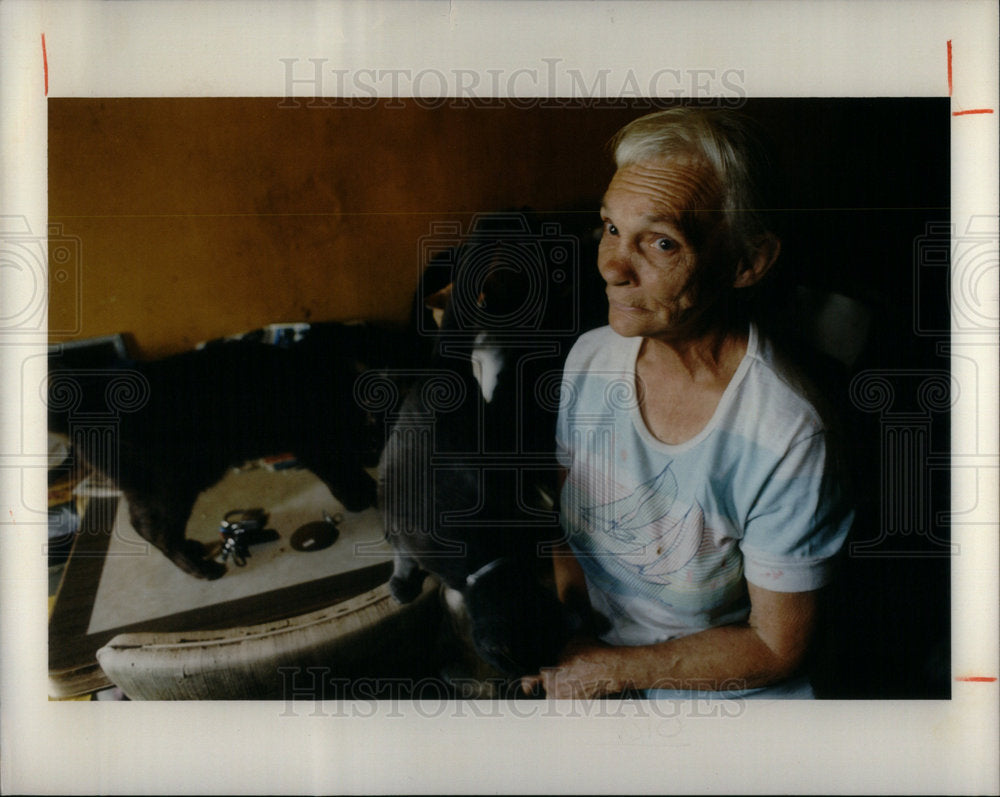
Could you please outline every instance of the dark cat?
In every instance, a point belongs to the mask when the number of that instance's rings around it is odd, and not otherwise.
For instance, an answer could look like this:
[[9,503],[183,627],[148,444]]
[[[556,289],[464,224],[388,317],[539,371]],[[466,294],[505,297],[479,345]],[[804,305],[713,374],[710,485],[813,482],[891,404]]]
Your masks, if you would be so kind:
[[513,677],[554,662],[573,622],[541,579],[547,565],[546,545],[562,537],[554,503],[558,468],[554,456],[554,432],[562,364],[576,335],[606,318],[606,302],[588,290],[597,278],[594,245],[585,221],[572,218],[561,224],[524,213],[479,218],[461,244],[429,265],[424,284],[452,281],[436,298],[441,313],[431,365],[407,393],[390,432],[380,465],[380,506],[385,516],[387,537],[397,553],[390,589],[402,603],[417,595],[427,571],[463,594],[478,654],[499,670]]
[[408,339],[365,325],[313,324],[301,340],[275,345],[251,339],[214,342],[198,350],[147,362],[119,361],[105,368],[69,369],[58,354],[50,358],[49,429],[69,434],[75,453],[116,483],[128,501],[131,522],[137,532],[186,572],[201,578],[217,578],[227,570],[224,565],[206,558],[205,546],[184,536],[186,525],[198,494],[217,482],[229,467],[266,455],[293,453],[302,465],[313,471],[348,510],[358,511],[374,504],[377,485],[363,468],[377,462],[381,434],[371,417],[354,400],[353,387],[360,372],[369,366],[403,362]]

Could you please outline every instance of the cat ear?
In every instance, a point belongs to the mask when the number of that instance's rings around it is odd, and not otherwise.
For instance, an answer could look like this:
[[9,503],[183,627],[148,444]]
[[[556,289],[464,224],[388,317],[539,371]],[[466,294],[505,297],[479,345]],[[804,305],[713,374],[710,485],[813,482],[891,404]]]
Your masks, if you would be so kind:
[[425,297],[424,302],[426,308],[432,310],[435,323],[440,328],[442,325],[444,312],[452,293],[453,283],[450,283],[438,291]]

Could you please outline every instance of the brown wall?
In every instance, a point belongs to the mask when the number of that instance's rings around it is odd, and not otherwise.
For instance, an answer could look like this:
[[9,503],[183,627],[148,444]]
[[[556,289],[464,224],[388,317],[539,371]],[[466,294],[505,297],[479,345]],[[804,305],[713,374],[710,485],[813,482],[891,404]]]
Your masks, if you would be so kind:
[[466,224],[474,213],[529,206],[537,210],[596,207],[612,169],[604,145],[617,128],[640,112],[621,108],[422,108],[409,101],[382,101],[375,107],[281,108],[277,99],[196,99],[54,99],[49,101],[49,213],[56,233],[78,239],[78,263],[50,264],[50,325],[53,341],[123,332],[133,336],[140,356],[158,356],[190,348],[200,341],[276,322],[405,318],[422,262],[419,241],[436,221],[455,220]]

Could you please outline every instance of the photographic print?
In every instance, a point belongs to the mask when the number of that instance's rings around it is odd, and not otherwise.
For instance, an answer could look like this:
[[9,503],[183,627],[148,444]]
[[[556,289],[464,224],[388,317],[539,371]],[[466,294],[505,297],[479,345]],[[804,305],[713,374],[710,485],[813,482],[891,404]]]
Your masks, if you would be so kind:
[[[996,159],[996,42],[981,35],[996,9],[928,4],[895,35],[902,5],[861,3],[794,6],[670,3],[569,3],[17,4],[5,7],[20,73],[4,82],[5,135],[19,161],[5,174],[3,344],[5,776],[15,789],[324,792],[535,790],[662,791],[666,761],[673,791],[995,789],[996,717]],[[77,741],[57,767],[36,765],[40,734]],[[721,743],[734,752],[732,770],[705,764]]]

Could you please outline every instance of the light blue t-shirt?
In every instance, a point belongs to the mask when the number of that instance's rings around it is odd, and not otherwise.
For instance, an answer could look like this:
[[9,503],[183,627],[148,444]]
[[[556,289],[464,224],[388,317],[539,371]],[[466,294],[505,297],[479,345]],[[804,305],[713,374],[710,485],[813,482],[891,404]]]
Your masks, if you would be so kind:
[[557,432],[558,460],[568,471],[561,498],[562,525],[568,542],[585,571],[592,606],[612,624],[602,640],[615,645],[653,644],[708,628],[743,621],[750,613],[746,581],[770,590],[792,592],[813,590],[825,585],[854,515],[843,499],[824,424],[792,371],[779,362],[771,345],[751,325],[746,352],[709,422],[693,439],[678,445],[667,445],[650,434],[637,403],[636,364],[642,338],[623,338],[607,326],[580,337],[565,364]]

